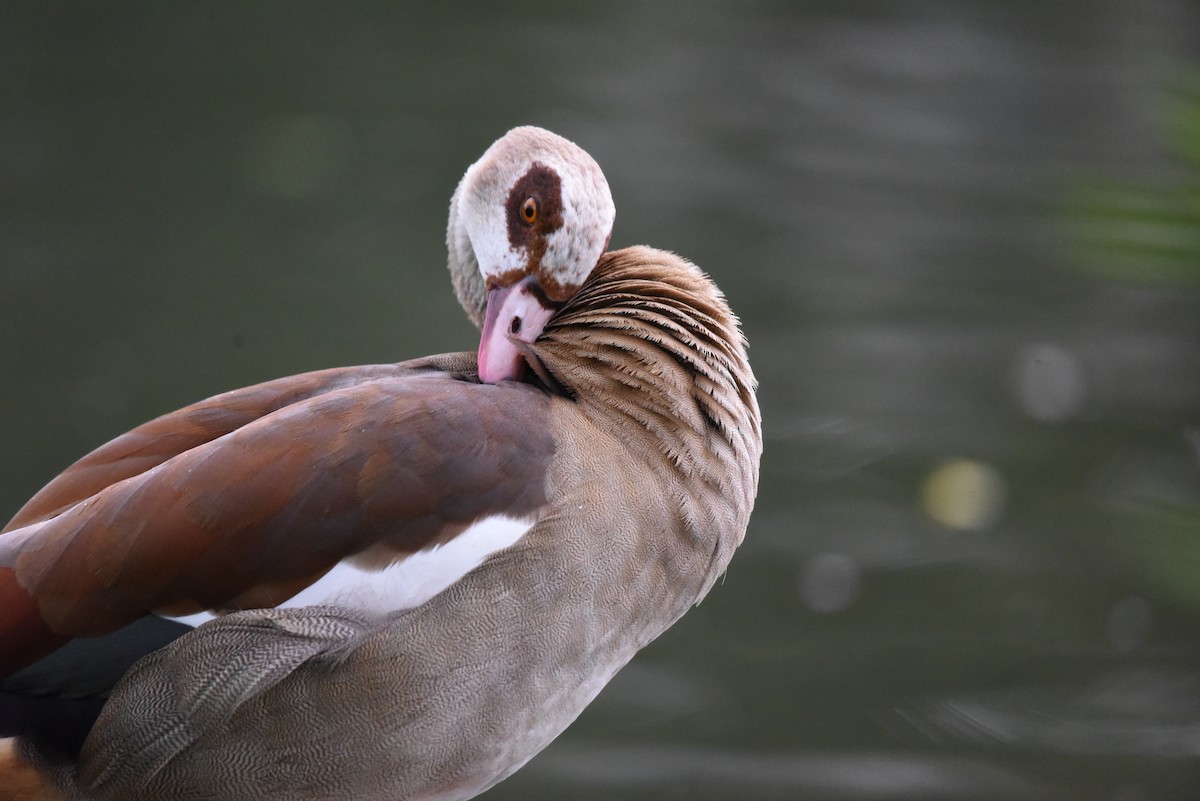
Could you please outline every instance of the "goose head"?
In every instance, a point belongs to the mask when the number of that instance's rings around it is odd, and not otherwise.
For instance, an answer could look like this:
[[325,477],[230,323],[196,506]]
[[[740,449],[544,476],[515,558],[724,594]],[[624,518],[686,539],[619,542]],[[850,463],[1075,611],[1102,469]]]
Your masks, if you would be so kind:
[[518,378],[524,366],[521,344],[534,342],[556,310],[576,293],[597,263],[611,235],[615,211],[607,181],[596,162],[576,144],[538,127],[517,127],[498,140],[466,172],[451,200],[447,238],[450,271],[457,297],[470,318],[482,329],[478,358],[480,380],[489,383]]

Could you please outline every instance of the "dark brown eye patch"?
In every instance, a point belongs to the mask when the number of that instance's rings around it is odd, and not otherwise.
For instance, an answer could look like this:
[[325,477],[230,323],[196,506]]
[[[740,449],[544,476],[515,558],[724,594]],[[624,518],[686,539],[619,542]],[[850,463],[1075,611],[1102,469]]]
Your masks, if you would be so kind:
[[562,189],[561,178],[555,170],[541,162],[533,162],[529,169],[511,188],[506,204],[508,224],[508,237],[512,247],[532,250],[535,238],[549,234],[562,226]]

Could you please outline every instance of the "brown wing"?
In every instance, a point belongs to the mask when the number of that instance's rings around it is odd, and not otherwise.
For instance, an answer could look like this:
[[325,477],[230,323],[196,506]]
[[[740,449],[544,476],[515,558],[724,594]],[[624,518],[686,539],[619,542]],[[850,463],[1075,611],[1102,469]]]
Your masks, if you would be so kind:
[[154,419],[101,446],[63,471],[24,505],[0,533],[53,517],[78,502],[121,480],[142,473],[174,456],[229,433],[252,421],[292,404],[334,390],[381,378],[442,372],[461,375],[474,368],[473,353],[440,355],[396,364],[357,366],[316,371],[282,378],[224,393]]
[[554,445],[544,423],[548,398],[531,387],[515,384],[483,385],[440,375],[410,375],[368,379],[292,403],[188,449],[144,447],[151,453],[179,452],[143,472],[118,480],[53,517],[15,529],[0,538],[0,673],[32,661],[70,637],[96,635],[119,628],[151,610],[188,611],[275,605],[317,579],[341,559],[368,550],[398,557],[454,536],[473,521],[490,514],[528,515],[544,505],[544,476]]

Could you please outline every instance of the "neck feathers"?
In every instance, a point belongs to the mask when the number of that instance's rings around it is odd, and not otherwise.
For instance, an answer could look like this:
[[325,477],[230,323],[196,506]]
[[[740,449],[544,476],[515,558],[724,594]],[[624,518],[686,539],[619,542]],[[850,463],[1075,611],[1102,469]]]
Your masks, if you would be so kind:
[[685,478],[702,480],[738,508],[747,518],[755,491],[761,447],[760,416],[754,393],[756,382],[746,357],[744,336],[718,288],[697,267],[673,254],[641,246],[604,254],[584,286],[552,320],[530,352],[552,379],[579,402],[598,406],[597,413],[635,421],[634,432],[644,432],[649,442]]

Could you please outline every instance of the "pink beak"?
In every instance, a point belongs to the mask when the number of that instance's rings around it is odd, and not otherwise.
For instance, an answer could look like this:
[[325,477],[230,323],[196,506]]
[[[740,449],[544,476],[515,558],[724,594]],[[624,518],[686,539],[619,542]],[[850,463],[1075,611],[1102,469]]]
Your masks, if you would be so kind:
[[542,294],[534,289],[538,286],[536,277],[528,276],[511,286],[490,289],[488,293],[487,306],[478,355],[479,378],[485,384],[520,378],[524,365],[524,358],[515,343],[519,340],[530,344],[539,336],[556,309],[548,306]]

